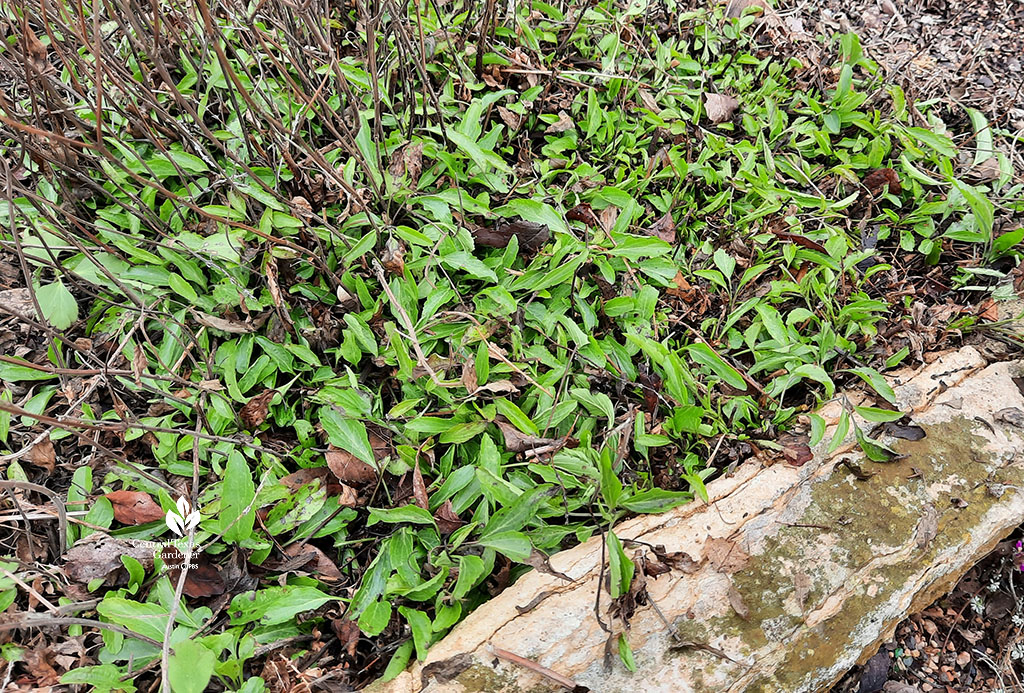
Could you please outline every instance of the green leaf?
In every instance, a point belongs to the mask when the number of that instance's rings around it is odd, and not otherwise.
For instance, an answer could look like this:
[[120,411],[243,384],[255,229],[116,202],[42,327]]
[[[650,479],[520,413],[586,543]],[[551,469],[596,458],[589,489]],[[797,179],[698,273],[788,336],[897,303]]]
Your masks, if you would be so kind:
[[70,291],[59,280],[38,288],[35,293],[44,318],[54,327],[59,330],[64,330],[70,327],[78,318],[78,305]]
[[873,368],[867,367],[859,367],[846,370],[846,372],[852,373],[858,376],[874,389],[876,393],[892,404],[896,404],[896,396],[892,388],[883,375]]
[[855,412],[867,421],[878,423],[895,421],[901,419],[904,415],[902,412],[867,406],[854,406]]
[[159,604],[138,602],[119,597],[106,596],[96,607],[98,613],[106,620],[158,641],[163,641],[165,628],[168,616],[167,608]]
[[186,640],[173,645],[173,653],[168,661],[168,679],[173,693],[203,693],[212,678],[217,659],[212,651],[200,643],[193,640]]
[[414,644],[412,640],[408,640],[399,646],[390,660],[380,681],[385,682],[392,680],[405,671],[414,649]]
[[553,496],[557,493],[557,488],[549,484],[543,484],[521,494],[510,504],[497,511],[490,519],[483,531],[482,536],[486,537],[511,531],[517,531],[524,527],[531,518],[535,517],[539,508],[544,500]]
[[457,600],[465,597],[469,592],[480,580],[484,576],[486,569],[483,559],[478,556],[472,555],[464,555],[459,557],[459,570],[457,579],[455,585],[452,589],[452,598]]
[[319,410],[320,420],[331,444],[352,454],[376,469],[377,465],[369,441],[365,425],[361,421],[343,416],[338,410],[331,406],[322,406]]
[[609,510],[614,510],[618,505],[623,489],[622,484],[614,472],[612,464],[612,454],[608,447],[605,447],[599,455],[601,476],[601,493],[607,503]]
[[634,494],[620,501],[619,505],[633,512],[653,514],[661,513],[688,502],[692,499],[692,494],[685,492],[675,492],[657,488],[656,488]]
[[131,679],[123,682],[120,680],[123,673],[120,668],[112,664],[101,664],[103,665],[81,667],[67,671],[61,677],[60,682],[69,685],[91,685],[93,693],[106,693],[112,691],[122,691],[126,693],[133,693],[138,689],[131,683]]
[[391,509],[369,508],[370,515],[367,521],[367,526],[372,526],[380,522],[391,523],[406,523],[430,525],[434,524],[434,518],[427,510],[412,504]]
[[634,658],[633,652],[628,642],[624,633],[619,635],[618,642],[618,647],[621,661],[628,671],[634,672],[638,669]]
[[841,414],[835,431],[829,445],[827,452],[832,453],[842,445],[848,434],[850,425],[850,417],[848,411],[844,408]]
[[453,128],[446,128],[448,139],[467,155],[485,173],[492,167],[506,173],[511,173],[511,169],[505,161],[492,151],[486,151],[479,146],[477,142]]
[[493,211],[504,218],[518,217],[528,221],[547,225],[551,233],[569,233],[568,227],[563,216],[550,205],[541,201],[523,198],[511,199],[507,204]]
[[728,364],[713,350],[706,344],[702,343],[690,344],[687,349],[693,359],[702,365],[707,367],[729,385],[734,388],[746,390],[747,386],[743,377],[738,371]]
[[898,453],[876,440],[869,437],[861,431],[860,427],[855,427],[855,436],[862,450],[869,459],[876,462],[887,462],[898,456]]
[[608,551],[611,594],[612,599],[616,599],[628,592],[634,571],[634,565],[627,557],[620,541],[613,531],[608,531],[606,541]]
[[494,401],[498,412],[517,428],[524,433],[535,436],[539,436],[540,432],[536,424],[516,405],[505,398],[499,398]]
[[478,540],[479,545],[493,549],[516,562],[523,562],[531,556],[532,544],[527,536],[520,532],[508,531],[489,535]]
[[465,251],[459,251],[445,255],[441,257],[441,262],[452,270],[465,272],[470,275],[478,279],[488,281],[496,284],[499,280],[493,270],[471,254]]
[[417,658],[421,662],[425,657],[432,638],[432,634],[431,621],[428,615],[421,611],[404,606],[400,606],[398,610],[401,615],[406,619],[412,631]]
[[223,537],[226,542],[240,543],[249,538],[252,533],[256,514],[249,506],[255,496],[255,488],[250,469],[245,457],[237,451],[232,451],[229,455],[224,474],[222,485],[220,521],[225,529]]
[[362,632],[370,637],[374,637],[380,634],[388,624],[391,618],[392,612],[392,607],[389,601],[374,601],[367,607],[359,617],[358,624]]
[[2,362],[0,362],[0,379],[9,382],[31,381],[52,379],[57,377],[57,374],[48,372],[44,370]]
[[273,625],[289,621],[301,612],[313,610],[336,598],[330,596],[313,587],[297,585],[267,587],[259,590],[241,593],[235,596],[228,609],[232,625],[239,625],[258,621],[263,625]]

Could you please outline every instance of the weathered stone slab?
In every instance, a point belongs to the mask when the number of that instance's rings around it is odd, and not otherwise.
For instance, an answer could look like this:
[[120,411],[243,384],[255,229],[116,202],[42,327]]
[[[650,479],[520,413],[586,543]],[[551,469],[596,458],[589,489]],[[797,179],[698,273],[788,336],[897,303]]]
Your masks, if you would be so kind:
[[[883,464],[868,462],[851,443],[830,456],[821,448],[805,466],[743,464],[732,476],[709,483],[710,504],[694,503],[663,515],[638,517],[615,528],[617,536],[685,552],[702,564],[694,573],[676,570],[646,582],[652,605],[638,607],[626,632],[639,669],[628,673],[615,656],[605,669],[606,635],[594,615],[602,555],[599,538],[552,557],[552,566],[575,579],[571,584],[539,572],[530,573],[496,598],[479,608],[429,652],[428,659],[380,689],[393,692],[442,691],[556,691],[564,688],[532,670],[494,657],[494,647],[528,658],[594,691],[815,691],[825,689],[853,665],[869,657],[902,618],[949,590],[962,573],[1024,519],[1024,433],[998,411],[1013,407],[1024,410],[1024,398],[1013,381],[1019,365],[1007,362],[988,366],[974,349],[967,348],[943,356],[918,373],[905,373],[893,381],[900,404],[928,432],[924,440],[894,442],[903,459]],[[721,549],[730,546],[751,556],[742,567],[723,565]],[[875,475],[862,482],[838,462],[844,456]],[[602,618],[621,632],[623,624],[609,615],[607,591],[602,592]],[[840,409],[836,404],[821,410],[827,418],[837,419]],[[543,593],[549,593],[529,612],[517,611]],[[718,561],[705,560],[718,550]]]

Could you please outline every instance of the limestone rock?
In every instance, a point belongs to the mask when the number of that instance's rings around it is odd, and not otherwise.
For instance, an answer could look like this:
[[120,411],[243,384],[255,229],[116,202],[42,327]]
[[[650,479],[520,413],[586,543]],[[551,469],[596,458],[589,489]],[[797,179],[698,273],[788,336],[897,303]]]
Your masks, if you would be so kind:
[[[606,661],[607,636],[594,614],[601,567],[601,546],[599,537],[551,557],[553,568],[574,578],[571,584],[536,570],[481,607],[430,650],[426,660],[377,690],[393,693],[441,691],[562,691],[565,687],[527,667],[495,657],[495,647],[525,657],[588,689],[601,692],[770,691],[815,691],[825,689],[852,666],[869,658],[901,619],[948,591],[960,575],[1024,519],[1024,432],[995,413],[1008,408],[1024,409],[1024,398],[1013,381],[1017,363],[988,365],[971,347],[943,355],[918,373],[904,373],[892,380],[900,404],[928,434],[920,441],[888,441],[904,457],[886,464],[870,463],[852,443],[830,455],[819,445],[814,459],[801,467],[749,463],[708,485],[710,505],[696,502],[662,515],[637,517],[616,527],[617,536],[684,552],[701,564],[692,573],[677,569],[646,581],[651,605],[638,607],[627,628],[610,614],[607,590],[601,590],[601,618],[629,640],[639,670],[629,673],[615,654]],[[751,557],[744,564],[705,559],[722,548],[724,541]],[[874,475],[862,481],[838,462],[845,457]],[[823,414],[835,418],[839,407],[825,407]],[[522,614],[516,609],[532,602],[534,607]],[[449,659],[461,665],[446,669]]]

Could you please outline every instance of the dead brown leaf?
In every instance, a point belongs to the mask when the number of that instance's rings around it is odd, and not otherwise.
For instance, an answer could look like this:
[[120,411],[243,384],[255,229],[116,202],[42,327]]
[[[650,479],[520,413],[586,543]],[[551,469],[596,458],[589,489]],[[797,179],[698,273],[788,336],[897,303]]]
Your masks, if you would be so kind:
[[334,632],[338,639],[340,645],[346,652],[350,658],[355,657],[356,651],[361,633],[358,624],[354,621],[344,618],[332,619],[331,625]]
[[674,243],[676,236],[676,225],[672,217],[671,211],[669,211],[650,226],[643,231],[648,235],[654,236],[668,243]]
[[707,116],[713,123],[718,124],[730,120],[739,106],[739,102],[733,97],[726,95],[704,92]]
[[523,562],[539,571],[559,578],[568,582],[572,582],[573,578],[554,569],[551,565],[549,557],[541,552],[534,548],[528,558]]
[[471,361],[468,361],[462,365],[461,383],[466,390],[468,394],[472,395],[476,390],[478,386],[478,382],[475,364]]
[[555,134],[565,132],[575,128],[575,124],[569,115],[564,111],[559,111],[558,116],[558,120],[554,123],[548,126],[545,130],[545,134]]
[[902,190],[899,177],[895,170],[891,168],[881,168],[872,171],[864,177],[863,182],[864,187],[868,190],[872,197],[876,197],[882,193],[888,185],[889,192],[895,195],[901,194]]
[[501,119],[508,127],[511,132],[517,131],[522,121],[522,116],[518,115],[507,108],[502,106],[497,107],[498,114]]
[[378,476],[375,469],[349,452],[331,445],[325,455],[328,467],[333,474],[341,481],[348,484],[362,484],[376,481]]
[[788,463],[794,466],[800,466],[813,459],[813,455],[808,444],[809,442],[809,436],[805,433],[797,433],[789,432],[783,434],[778,437],[777,442],[782,448],[783,455]]
[[406,173],[415,190],[422,171],[422,156],[424,146],[423,142],[415,142],[406,145],[392,154],[389,171],[394,178],[400,178]]
[[738,616],[745,621],[750,619],[750,611],[736,587],[730,583],[728,594],[728,598],[731,606]]
[[412,474],[412,487],[414,503],[418,506],[425,510],[429,509],[429,501],[425,484],[422,476],[418,459],[417,458]]
[[726,17],[731,18],[738,18],[742,16],[744,11],[748,8],[754,8],[759,12],[763,13],[767,6],[765,0],[728,0],[726,10]]
[[138,525],[163,520],[166,514],[148,493],[138,491],[120,490],[105,494],[106,498],[110,501],[113,507],[114,517],[119,523],[127,525]]
[[501,223],[492,228],[478,226],[473,231],[474,240],[478,244],[486,247],[505,248],[513,236],[518,238],[520,252],[534,252],[546,243],[550,237],[550,231],[548,225],[519,220],[517,221]]
[[172,584],[177,584],[184,563],[190,563],[196,566],[190,568],[186,575],[183,590],[187,596],[195,598],[206,598],[224,594],[226,587],[219,567],[212,563],[210,557],[204,554],[198,555],[194,553],[186,561],[186,555],[176,547],[171,544],[161,549],[161,558],[168,567],[168,573]]
[[392,237],[387,243],[381,258],[382,265],[391,273],[399,276],[403,275],[405,266],[404,259],[405,253],[405,249],[403,245]]
[[568,211],[565,215],[567,220],[573,220],[578,221],[591,228],[599,228],[600,222],[590,204],[585,202],[577,205]]
[[110,580],[118,572],[126,572],[120,556],[129,556],[135,558],[149,571],[153,565],[153,549],[140,547],[100,532],[95,532],[75,543],[65,556],[64,572],[74,581],[84,583],[103,578]]
[[148,360],[144,351],[141,345],[135,343],[132,365],[133,374],[136,385],[140,385],[142,376],[145,372],[148,365]]
[[246,334],[255,331],[255,326],[236,319],[216,317],[202,312],[195,312],[194,314],[197,322],[207,327],[233,334]]
[[439,532],[443,535],[449,534],[461,527],[463,523],[454,510],[450,499],[448,499],[434,512],[434,518],[437,523]]
[[49,473],[53,472],[55,468],[55,450],[52,442],[48,436],[34,445],[33,445],[26,456],[26,459],[32,464],[45,470]]
[[543,438],[523,433],[510,423],[498,420],[494,422],[502,432],[505,441],[505,445],[508,450],[514,452],[525,452],[539,448],[545,448],[551,446],[558,448],[563,446],[565,442],[560,439]]
[[693,574],[699,570],[701,563],[693,559],[688,553],[681,551],[671,552],[667,552],[664,546],[660,545],[655,545],[654,550],[655,554],[660,561],[687,574]]
[[748,553],[734,542],[725,538],[709,538],[705,544],[705,556],[716,570],[723,573],[730,574],[737,572],[746,566],[750,557]]
[[269,408],[271,401],[278,392],[272,389],[267,389],[259,395],[252,398],[243,406],[239,412],[239,417],[244,427],[249,430],[254,430],[264,423],[268,415]]
[[283,553],[294,560],[288,562],[288,570],[303,568],[311,571],[319,579],[327,581],[337,581],[342,579],[342,574],[337,566],[322,550],[310,544],[303,545],[296,543],[283,548]]

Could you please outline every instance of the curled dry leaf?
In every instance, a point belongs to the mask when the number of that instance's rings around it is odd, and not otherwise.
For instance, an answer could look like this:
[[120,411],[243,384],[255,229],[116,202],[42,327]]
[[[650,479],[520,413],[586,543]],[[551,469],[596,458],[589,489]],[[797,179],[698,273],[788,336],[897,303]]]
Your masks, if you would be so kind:
[[578,221],[591,228],[598,228],[600,225],[600,221],[589,203],[584,202],[577,205],[568,211],[565,216],[567,220],[573,221]]
[[511,132],[518,130],[523,118],[502,105],[497,107],[498,114],[501,119],[508,127]]
[[347,451],[331,445],[325,455],[328,467],[333,474],[341,481],[348,484],[362,484],[377,481],[377,472],[373,467]]
[[750,611],[736,587],[730,583],[728,594],[728,598],[731,606],[736,614],[745,621],[750,619]]
[[801,466],[814,458],[809,446],[809,436],[805,433],[786,433],[779,436],[777,442],[782,447],[782,451],[788,463],[795,466]]
[[132,371],[136,385],[141,385],[141,376],[143,376],[148,365],[148,360],[144,351],[141,345],[135,343],[132,364]]
[[423,141],[409,144],[397,150],[392,154],[388,172],[396,178],[400,178],[406,173],[415,189],[422,170]]
[[338,567],[322,550],[310,544],[303,545],[296,543],[283,548],[283,553],[291,559],[280,566],[276,569],[293,570],[303,568],[315,574],[319,579],[327,581],[337,581],[342,579],[342,575]]
[[914,441],[920,440],[926,437],[926,432],[922,427],[915,424],[903,424],[896,422],[887,422],[882,425],[881,430],[892,437]]
[[767,4],[765,0],[727,0],[726,5],[726,17],[731,18],[738,18],[742,16],[744,11],[748,8],[755,8],[758,12],[762,12],[767,8]]
[[502,432],[507,450],[514,452],[526,452],[532,450],[551,447],[560,448],[564,445],[564,441],[560,439],[543,438],[523,433],[510,423],[498,420],[496,424]]
[[262,393],[252,398],[243,406],[239,413],[239,418],[247,430],[254,430],[263,424],[267,417],[270,403],[278,391],[271,389],[267,389]]
[[466,390],[468,394],[472,395],[477,390],[478,384],[478,380],[475,366],[472,361],[468,361],[462,365],[461,383]]
[[701,563],[693,559],[688,553],[681,551],[671,552],[667,552],[663,545],[655,545],[654,552],[659,561],[681,571],[686,574],[691,574],[698,571]]
[[676,236],[676,225],[672,217],[671,211],[669,211],[650,226],[644,230],[646,234],[656,237],[668,243],[674,243]]
[[886,186],[888,186],[888,191],[895,195],[901,194],[902,190],[899,177],[895,170],[891,168],[881,168],[873,171],[866,175],[863,180],[863,185],[870,193],[872,197],[876,197],[885,191]]
[[403,275],[405,266],[404,260],[405,250],[404,246],[396,240],[392,238],[387,242],[384,252],[381,257],[382,265],[391,273],[399,276]]
[[730,120],[740,103],[732,96],[704,92],[707,116],[715,125]]
[[533,547],[529,557],[523,562],[539,571],[559,578],[572,583],[573,579],[567,575],[558,571],[552,567],[548,556],[539,551]]
[[172,544],[161,549],[161,558],[168,567],[168,573],[172,584],[176,585],[182,571],[181,564],[190,563],[194,566],[188,570],[183,587],[183,591],[187,596],[195,598],[206,598],[224,594],[226,587],[220,568],[212,563],[209,556],[204,554],[198,555],[194,553],[189,557]]
[[734,542],[725,538],[708,538],[705,544],[705,556],[716,570],[723,573],[730,574],[737,572],[747,565],[750,557],[748,553]]
[[414,503],[421,508],[426,510],[429,509],[429,501],[425,485],[420,468],[418,459],[416,460],[412,474],[412,490]]
[[30,463],[45,470],[50,473],[54,472],[55,464],[55,450],[52,442],[48,436],[31,447],[26,457]]
[[926,505],[916,528],[915,541],[918,549],[925,549],[932,540],[937,535],[939,522],[939,514],[937,510],[931,503]]
[[137,525],[164,520],[166,513],[153,499],[148,493],[136,491],[120,490],[105,494],[106,498],[110,501],[113,507],[114,517],[119,523],[127,525]]
[[564,111],[559,111],[558,116],[558,120],[554,123],[548,126],[545,130],[545,134],[555,134],[565,132],[569,130],[574,129],[575,125],[570,116]]
[[256,327],[236,319],[223,318],[196,311],[195,313],[196,321],[207,327],[233,334],[246,334],[255,331]]
[[334,632],[338,639],[340,645],[346,652],[350,658],[355,656],[357,647],[361,633],[357,623],[349,619],[344,618],[332,619],[331,625]]
[[74,581],[84,583],[97,579],[110,579],[117,573],[125,570],[120,556],[129,556],[139,561],[147,571],[153,568],[153,550],[120,540],[100,532],[94,532],[76,543],[65,555],[64,572]]
[[501,223],[492,228],[482,227],[476,227],[473,231],[474,240],[479,245],[496,248],[506,248],[513,235],[518,238],[520,252],[534,252],[544,245],[550,237],[550,231],[547,225],[523,220],[518,220],[511,222]]
[[437,523],[439,532],[443,535],[450,534],[461,527],[463,523],[454,510],[450,499],[446,499],[444,503],[435,511],[434,518]]

